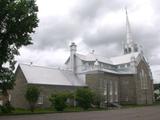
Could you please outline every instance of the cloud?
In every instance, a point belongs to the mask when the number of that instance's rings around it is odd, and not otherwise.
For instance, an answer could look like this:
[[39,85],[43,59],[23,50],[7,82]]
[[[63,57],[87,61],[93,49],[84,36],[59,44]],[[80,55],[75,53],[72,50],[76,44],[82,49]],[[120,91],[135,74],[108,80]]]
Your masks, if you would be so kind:
[[95,18],[100,16],[106,13],[113,11],[119,10],[125,7],[126,6],[130,7],[130,3],[126,0],[114,0],[110,1],[106,0],[91,0],[85,1],[87,0],[81,0],[78,4],[73,7],[72,14],[73,15],[74,15],[83,21],[90,20],[88,21],[93,21]]
[[34,41],[34,45],[33,48],[38,49],[48,49],[50,48],[57,49],[66,47],[67,42],[74,39],[81,33],[81,29],[82,29],[80,24],[77,24],[77,21],[72,20],[71,18],[63,17],[51,17],[49,18],[44,18],[40,20],[39,28],[36,30],[36,34],[33,37]]

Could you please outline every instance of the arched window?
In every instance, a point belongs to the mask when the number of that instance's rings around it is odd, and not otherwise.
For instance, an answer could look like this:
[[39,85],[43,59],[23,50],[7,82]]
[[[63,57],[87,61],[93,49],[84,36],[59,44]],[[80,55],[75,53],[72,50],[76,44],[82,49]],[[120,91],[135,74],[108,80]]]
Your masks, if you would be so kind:
[[142,69],[140,73],[141,87],[141,89],[147,89],[148,87],[147,78],[147,76],[146,72]]

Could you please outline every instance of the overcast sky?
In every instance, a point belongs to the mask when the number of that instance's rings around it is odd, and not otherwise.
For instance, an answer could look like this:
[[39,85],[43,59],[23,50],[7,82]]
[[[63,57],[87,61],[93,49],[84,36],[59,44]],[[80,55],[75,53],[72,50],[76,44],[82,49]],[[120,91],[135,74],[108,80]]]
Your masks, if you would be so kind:
[[124,7],[127,6],[132,33],[133,38],[135,41],[143,46],[144,53],[148,59],[153,71],[155,78],[155,82],[160,82],[160,64],[160,14],[160,8],[159,6],[160,2],[157,0],[36,0],[39,8],[38,16],[40,21],[38,29],[36,27],[36,32],[33,36],[33,45],[21,48],[20,50],[21,56],[17,57],[18,63],[28,63],[32,62],[37,65],[53,66],[62,65],[65,61],[69,55],[69,44],[74,41],[77,45],[78,52],[85,53],[89,53],[93,48],[96,54],[108,57],[115,56],[122,54],[122,41],[126,40],[125,35],[126,24],[125,21],[125,12]]

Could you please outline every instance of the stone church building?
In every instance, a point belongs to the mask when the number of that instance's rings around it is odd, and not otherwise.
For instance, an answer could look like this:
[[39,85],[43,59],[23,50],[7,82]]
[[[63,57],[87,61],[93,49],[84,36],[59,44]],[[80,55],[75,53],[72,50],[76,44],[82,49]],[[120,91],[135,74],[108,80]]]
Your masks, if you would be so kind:
[[141,48],[132,38],[131,33],[127,12],[126,13],[126,39],[123,45],[123,54],[119,56],[108,58],[97,55],[93,52],[86,55],[81,54],[77,53],[77,47],[75,43],[70,44],[70,54],[69,58],[65,61],[65,68],[51,68],[39,66],[29,65],[23,64],[19,64],[15,74],[16,74],[16,85],[14,89],[11,94],[11,103],[16,107],[23,108],[27,108],[28,104],[24,97],[24,94],[26,90],[26,86],[29,84],[31,85],[35,85],[39,87],[41,91],[39,99],[37,105],[44,107],[49,107],[50,103],[48,99],[52,92],[59,91],[73,91],[80,87],[88,87],[94,90],[103,96],[102,104],[109,102],[113,103],[126,104],[153,104],[153,82],[152,75],[149,64],[145,57]]

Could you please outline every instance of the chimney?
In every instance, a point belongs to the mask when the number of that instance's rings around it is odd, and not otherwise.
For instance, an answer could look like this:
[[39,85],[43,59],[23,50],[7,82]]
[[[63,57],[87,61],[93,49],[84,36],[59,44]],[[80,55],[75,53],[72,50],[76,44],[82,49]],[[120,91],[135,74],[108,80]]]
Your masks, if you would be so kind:
[[76,68],[75,63],[75,56],[77,48],[77,46],[73,41],[70,46],[70,66],[71,70],[75,73]]

